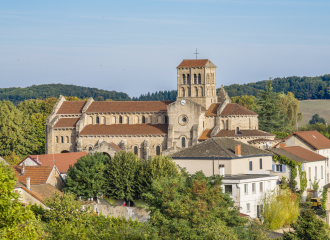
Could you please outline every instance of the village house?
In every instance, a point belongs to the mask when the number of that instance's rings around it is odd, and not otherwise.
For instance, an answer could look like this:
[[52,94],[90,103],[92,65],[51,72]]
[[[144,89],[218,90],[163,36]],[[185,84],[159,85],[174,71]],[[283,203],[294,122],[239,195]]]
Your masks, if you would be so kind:
[[80,158],[87,155],[87,152],[82,151],[84,152],[76,152],[66,153],[52,154],[30,155],[21,161],[18,165],[22,166],[23,164],[26,166],[53,166],[55,165],[57,169],[60,173],[63,179],[67,179],[67,172],[70,166],[73,166],[77,161]]
[[206,176],[219,175],[223,176],[223,187],[224,191],[230,194],[236,205],[240,208],[240,212],[248,215],[253,218],[260,216],[261,206],[260,200],[264,193],[277,187],[278,176],[272,174],[272,153],[235,140],[231,138],[211,138],[199,144],[172,154],[173,161],[180,166],[186,168],[188,172],[192,174],[198,171],[202,171]]

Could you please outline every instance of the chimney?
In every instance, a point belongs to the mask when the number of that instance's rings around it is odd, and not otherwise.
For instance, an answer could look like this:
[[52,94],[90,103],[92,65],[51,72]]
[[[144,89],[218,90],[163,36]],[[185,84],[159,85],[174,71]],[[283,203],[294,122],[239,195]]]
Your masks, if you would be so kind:
[[28,190],[32,190],[30,188],[30,177],[27,177],[26,180],[26,186]]
[[282,148],[286,147],[286,143],[283,143],[282,145],[281,143],[279,147]]
[[25,171],[25,166],[24,161],[21,166],[21,175],[24,175]]
[[240,145],[235,145],[235,155],[241,156],[241,145],[239,144]]

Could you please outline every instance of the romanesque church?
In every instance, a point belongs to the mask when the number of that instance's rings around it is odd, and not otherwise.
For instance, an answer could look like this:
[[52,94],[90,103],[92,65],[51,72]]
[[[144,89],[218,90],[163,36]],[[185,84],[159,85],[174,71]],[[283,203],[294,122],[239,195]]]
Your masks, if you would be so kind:
[[177,67],[177,101],[94,101],[92,97],[87,101],[66,101],[63,95],[59,98],[46,122],[46,153],[76,152],[85,151],[90,153],[101,152],[111,157],[121,150],[131,151],[142,158],[147,159],[151,156],[163,154],[167,155],[199,143],[212,137],[229,137],[259,148],[264,148],[268,145],[272,145],[276,142],[275,135],[258,130],[258,114],[235,103],[232,103],[223,86],[216,95],[216,67],[209,59],[200,59],[198,60],[183,60]]

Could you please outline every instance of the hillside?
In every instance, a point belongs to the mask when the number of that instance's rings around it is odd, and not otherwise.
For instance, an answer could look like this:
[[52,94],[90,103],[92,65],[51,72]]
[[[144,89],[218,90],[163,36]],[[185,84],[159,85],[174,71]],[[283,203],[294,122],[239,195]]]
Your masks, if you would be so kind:
[[95,88],[84,87],[72,85],[58,84],[44,84],[42,85],[33,85],[29,87],[23,88],[4,88],[0,89],[0,100],[8,100],[12,102],[16,105],[23,101],[27,99],[44,99],[52,97],[59,97],[60,95],[69,96],[75,96],[79,98],[85,98],[92,97],[97,100],[104,100],[108,99],[117,100],[132,100],[126,93],[111,91],[102,90]]
[[303,119],[301,123],[298,124],[301,126],[307,124],[311,119],[314,114],[319,114],[320,117],[324,118],[327,124],[329,124],[330,122],[330,100],[306,100],[304,101],[300,101],[299,107],[299,111],[303,113]]

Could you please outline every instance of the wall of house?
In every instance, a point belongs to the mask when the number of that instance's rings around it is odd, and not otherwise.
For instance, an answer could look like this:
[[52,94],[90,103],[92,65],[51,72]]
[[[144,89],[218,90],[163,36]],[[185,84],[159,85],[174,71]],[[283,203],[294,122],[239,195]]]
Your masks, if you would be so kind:
[[47,182],[48,183],[55,187],[61,191],[62,190],[64,186],[64,182],[61,176],[58,171],[54,168],[53,167],[52,173],[51,173],[49,178]]
[[[307,187],[308,189],[312,189],[311,183],[314,182],[315,178],[318,182],[319,180],[319,191],[323,192],[322,191],[324,185],[327,184],[326,178],[327,174],[326,169],[326,162],[327,161],[323,160],[322,161],[308,162],[304,164],[304,170],[306,171],[307,183],[308,181]],[[321,166],[323,166],[323,176],[321,173]],[[317,170],[317,176],[315,176],[315,166]]]
[[24,163],[25,166],[37,166],[38,164],[34,161],[28,157],[28,158],[25,159],[24,162],[23,162],[19,165],[22,165]]
[[31,203],[31,204],[35,204],[39,206],[43,206],[41,207],[46,208],[46,206],[40,201],[29,193],[24,190],[25,189],[20,188],[16,188],[15,191],[17,191],[20,195],[20,199],[22,203],[27,204],[27,205]]

